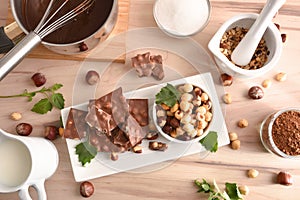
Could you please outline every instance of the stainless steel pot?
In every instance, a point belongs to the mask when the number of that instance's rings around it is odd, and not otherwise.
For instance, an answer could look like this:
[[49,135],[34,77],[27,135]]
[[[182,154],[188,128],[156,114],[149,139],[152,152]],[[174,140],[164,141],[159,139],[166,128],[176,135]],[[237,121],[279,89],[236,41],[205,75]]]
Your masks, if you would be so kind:
[[[92,49],[100,42],[105,40],[112,31],[117,21],[118,11],[118,0],[96,0],[95,4],[88,15],[84,16],[80,15],[77,19],[72,21],[66,25],[42,39],[41,43],[50,50],[62,54],[74,54],[81,53],[83,50]],[[29,35],[37,25],[42,17],[47,7],[47,3],[51,0],[10,0],[11,7],[13,15],[17,23],[24,32]],[[26,48],[22,47],[27,46],[28,41],[22,43],[22,41],[0,60],[0,81],[4,78],[10,70],[12,70],[35,45],[30,45]],[[79,48],[84,44],[85,48]],[[60,12],[67,12],[63,10]],[[37,39],[33,38],[33,40],[39,40]]]

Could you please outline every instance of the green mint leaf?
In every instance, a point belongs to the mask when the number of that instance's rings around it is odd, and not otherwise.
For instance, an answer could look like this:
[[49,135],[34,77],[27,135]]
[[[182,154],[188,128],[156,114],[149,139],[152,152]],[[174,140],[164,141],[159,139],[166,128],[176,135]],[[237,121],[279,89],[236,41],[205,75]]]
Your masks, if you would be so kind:
[[97,149],[92,145],[88,142],[84,142],[79,144],[75,147],[76,151],[77,156],[78,154],[78,159],[80,163],[81,161],[82,166],[85,166],[86,163],[90,163],[92,159],[96,156],[97,152]]
[[171,107],[175,105],[176,103],[180,98],[180,94],[178,90],[172,85],[170,84],[166,84],[168,85],[162,88],[161,88],[160,92],[156,94],[156,99],[155,103],[157,104],[161,104],[163,103]]
[[200,140],[200,142],[206,149],[207,150],[211,152],[216,152],[218,149],[218,139],[217,141],[218,137],[217,132],[211,131],[205,136],[205,137]]
[[32,109],[30,110],[32,111],[40,114],[44,114],[47,113],[47,112],[52,110],[52,105],[50,101],[47,98],[43,98],[45,99],[42,99],[34,105]]
[[56,91],[62,87],[64,86],[61,84],[56,84],[58,83],[55,84],[51,87],[49,89],[54,92],[55,91]]
[[195,180],[194,182],[199,189],[198,191],[199,193],[202,192],[206,193],[213,192],[213,189],[212,189],[210,184],[204,179],[203,178],[201,183],[199,180]]
[[54,106],[59,109],[63,109],[64,107],[64,103],[65,101],[62,94],[60,93],[54,93],[51,97],[51,101],[53,105]]
[[229,197],[230,200],[239,200],[243,199],[241,194],[236,183],[228,183],[226,182],[225,184],[227,193]]

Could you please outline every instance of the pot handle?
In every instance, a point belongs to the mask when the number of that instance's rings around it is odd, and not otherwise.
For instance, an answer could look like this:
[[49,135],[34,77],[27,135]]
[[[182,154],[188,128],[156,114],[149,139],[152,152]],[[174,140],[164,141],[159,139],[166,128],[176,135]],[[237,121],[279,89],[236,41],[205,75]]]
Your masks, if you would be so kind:
[[0,54],[6,53],[14,47],[14,45],[13,41],[9,38],[5,32],[4,27],[0,27]]
[[33,32],[31,32],[22,39],[19,43],[4,56],[1,58],[0,63],[0,81],[15,67],[19,64],[19,63],[27,54],[32,49],[41,42],[41,40],[40,36]]

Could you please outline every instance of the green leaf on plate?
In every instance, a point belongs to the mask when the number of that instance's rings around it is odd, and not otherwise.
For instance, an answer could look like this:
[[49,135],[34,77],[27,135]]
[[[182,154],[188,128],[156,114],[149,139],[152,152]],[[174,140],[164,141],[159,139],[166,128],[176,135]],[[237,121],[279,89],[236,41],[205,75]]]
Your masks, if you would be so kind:
[[200,140],[200,142],[206,149],[207,150],[211,152],[216,152],[218,149],[218,136],[217,132],[211,131],[205,136],[205,137]]
[[76,153],[78,156],[79,162],[81,162],[82,166],[85,166],[86,163],[90,163],[92,159],[96,156],[97,152],[97,149],[87,141],[79,144],[75,147],[76,151]]

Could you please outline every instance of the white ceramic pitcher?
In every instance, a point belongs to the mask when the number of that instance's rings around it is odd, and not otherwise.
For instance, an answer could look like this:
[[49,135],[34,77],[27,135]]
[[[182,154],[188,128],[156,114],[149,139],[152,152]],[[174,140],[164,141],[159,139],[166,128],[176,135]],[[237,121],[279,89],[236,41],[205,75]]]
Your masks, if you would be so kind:
[[0,193],[18,192],[21,200],[31,200],[28,189],[31,185],[37,190],[39,200],[46,200],[47,197],[44,185],[45,180],[52,176],[56,170],[58,165],[59,159],[57,150],[53,143],[43,138],[35,137],[18,136],[6,132],[0,129],[0,155],[2,159],[0,169]]

